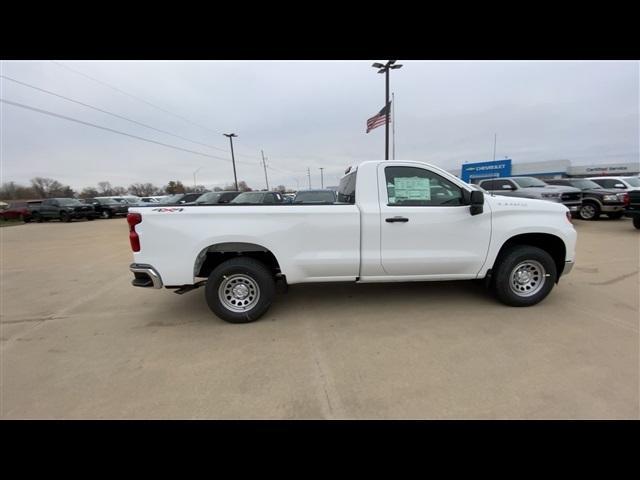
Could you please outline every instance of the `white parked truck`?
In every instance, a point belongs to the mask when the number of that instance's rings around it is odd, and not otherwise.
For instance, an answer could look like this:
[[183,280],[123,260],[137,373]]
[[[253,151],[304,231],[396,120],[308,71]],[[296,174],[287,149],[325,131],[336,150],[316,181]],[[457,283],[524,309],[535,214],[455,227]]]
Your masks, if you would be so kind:
[[484,279],[500,301],[511,306],[532,306],[546,297],[562,275],[570,272],[574,262],[576,235],[569,210],[564,205],[540,200],[491,195],[476,189],[438,167],[415,161],[367,161],[347,171],[340,183],[337,202],[333,204],[237,204],[165,207],[154,205],[130,208],[128,218],[134,261],[130,268],[134,275],[133,286],[176,289],[179,294],[203,285],[208,306],[219,317],[231,323],[251,322],[263,315],[272,303],[278,281],[284,285],[319,282],[394,282]]

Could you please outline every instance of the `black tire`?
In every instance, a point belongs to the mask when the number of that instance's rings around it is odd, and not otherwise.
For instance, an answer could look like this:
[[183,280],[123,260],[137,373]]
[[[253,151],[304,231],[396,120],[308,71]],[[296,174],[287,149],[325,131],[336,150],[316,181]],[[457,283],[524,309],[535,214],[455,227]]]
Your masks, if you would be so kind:
[[[552,257],[545,251],[536,247],[525,245],[517,245],[502,253],[496,263],[493,275],[493,289],[498,299],[503,303],[510,306],[521,307],[535,305],[544,299],[552,290],[557,278],[557,272],[556,265]],[[532,262],[541,266],[544,269],[537,274],[531,274],[532,292],[524,291],[517,293],[513,289],[524,288],[528,285],[520,285],[515,281],[512,289],[512,281],[516,274],[515,268],[527,262]]]
[[36,221],[37,223],[41,223],[43,222],[43,218],[42,218],[41,214],[37,213],[34,213],[32,216],[35,222]]
[[68,213],[63,211],[63,212],[60,213],[60,221],[63,222],[68,223],[72,221],[71,217]]
[[608,213],[607,215],[610,219],[615,220],[621,219],[624,213],[625,212],[610,212],[612,213]]
[[91,216],[89,216],[85,218],[87,219],[85,220],[89,221],[93,221],[95,217]]
[[578,215],[580,219],[585,220],[596,220],[599,218],[601,211],[600,206],[594,202],[587,201],[582,204],[579,210]]
[[634,216],[633,219],[633,224],[636,229],[640,229],[640,216]]
[[[230,323],[248,323],[259,319],[269,308],[275,296],[275,283],[273,274],[264,264],[254,259],[245,257],[239,257],[225,261],[212,271],[205,286],[205,297],[208,305],[212,312],[220,318]],[[219,290],[223,283],[227,282],[236,275],[241,275],[243,279],[248,277],[257,287],[258,299],[248,310],[239,312],[230,309],[220,300]],[[235,301],[234,297],[227,296],[231,302]]]

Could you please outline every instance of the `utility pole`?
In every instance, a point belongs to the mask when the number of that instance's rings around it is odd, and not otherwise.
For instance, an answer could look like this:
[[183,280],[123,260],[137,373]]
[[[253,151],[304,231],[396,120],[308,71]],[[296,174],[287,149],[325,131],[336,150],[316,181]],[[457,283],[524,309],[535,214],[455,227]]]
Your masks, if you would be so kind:
[[385,65],[378,63],[374,63],[372,66],[379,69],[378,73],[385,73],[385,105],[386,111],[385,134],[385,160],[389,160],[389,124],[390,118],[389,85],[389,69],[397,69],[402,67],[402,65],[394,65],[397,60],[389,60]]
[[494,136],[494,148],[493,157],[493,161],[495,161],[496,153],[496,147],[497,137],[497,133],[495,133]]
[[324,189],[323,174],[323,169],[325,168],[321,167],[319,168],[321,172],[321,188]]
[[235,162],[232,137],[236,137],[238,136],[234,133],[230,133],[232,134],[222,134],[225,136],[229,138],[230,142],[232,158],[233,167],[234,175],[235,191],[238,191],[238,184],[237,179]]
[[309,189],[311,189],[311,180],[310,169],[308,166],[307,172],[308,170],[308,175]]
[[269,191],[269,187],[267,173],[265,160],[264,153],[261,149],[263,167],[264,169],[265,179],[267,191]]

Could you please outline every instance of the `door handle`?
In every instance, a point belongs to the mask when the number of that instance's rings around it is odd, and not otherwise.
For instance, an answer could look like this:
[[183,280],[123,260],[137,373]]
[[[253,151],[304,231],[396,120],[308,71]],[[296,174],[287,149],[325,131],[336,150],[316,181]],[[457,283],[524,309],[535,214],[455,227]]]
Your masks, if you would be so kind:
[[405,223],[409,221],[409,219],[405,217],[395,216],[396,217],[386,218],[385,221],[389,223],[393,223],[398,222]]

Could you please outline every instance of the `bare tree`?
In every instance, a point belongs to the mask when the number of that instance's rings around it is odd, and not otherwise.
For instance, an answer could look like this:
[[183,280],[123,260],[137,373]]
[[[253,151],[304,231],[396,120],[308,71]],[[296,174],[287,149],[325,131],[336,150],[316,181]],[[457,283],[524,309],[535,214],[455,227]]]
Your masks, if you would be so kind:
[[286,193],[286,187],[283,185],[278,185],[276,189],[276,191],[282,194]]
[[150,183],[137,183],[129,186],[128,190],[130,194],[143,197],[155,195],[159,189],[156,186]]
[[28,187],[23,185],[17,184],[12,181],[3,183],[0,189],[0,198],[7,200],[30,199],[34,198],[36,195],[32,187]]
[[82,198],[93,198],[99,196],[100,196],[100,194],[96,188],[92,187],[86,187],[80,192],[79,197]]
[[101,196],[110,196],[114,195],[112,187],[109,181],[102,181],[98,183],[98,190]]
[[[244,192],[249,191],[253,191],[253,189],[247,185],[248,184],[244,181],[239,181],[238,184],[238,191]],[[229,184],[231,185],[227,185],[222,189],[225,191],[235,191],[236,189],[235,184]]]
[[62,197],[71,197],[75,195],[74,191],[68,186],[63,185],[56,180],[50,178],[40,177],[36,177],[30,180],[35,194],[41,198]]
[[117,186],[112,188],[112,195],[115,196],[122,196],[127,194],[127,189],[121,186]]

